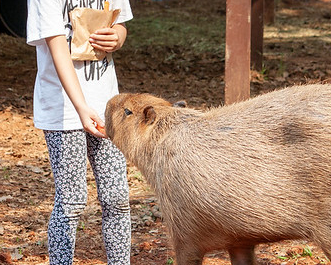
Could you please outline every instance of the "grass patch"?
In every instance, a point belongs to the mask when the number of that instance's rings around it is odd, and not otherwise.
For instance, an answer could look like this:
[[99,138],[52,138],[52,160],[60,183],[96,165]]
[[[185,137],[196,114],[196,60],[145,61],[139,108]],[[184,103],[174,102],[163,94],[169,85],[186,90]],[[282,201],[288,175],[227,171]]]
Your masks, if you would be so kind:
[[164,12],[161,14],[146,14],[143,16],[133,17],[135,18],[127,23],[129,34],[125,46],[129,49],[138,49],[145,46],[165,46],[169,47],[178,46],[182,46],[188,48],[197,53],[207,52],[211,52],[215,53],[224,52],[225,26],[225,20],[223,16],[214,17],[212,20],[203,16],[195,16],[192,18],[179,11],[177,12]]

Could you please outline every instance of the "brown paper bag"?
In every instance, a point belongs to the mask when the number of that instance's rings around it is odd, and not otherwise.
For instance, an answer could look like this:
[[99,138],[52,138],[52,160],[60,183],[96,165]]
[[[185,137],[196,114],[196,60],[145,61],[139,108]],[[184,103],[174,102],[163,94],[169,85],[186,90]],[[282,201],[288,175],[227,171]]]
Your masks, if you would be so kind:
[[89,8],[76,8],[69,13],[72,25],[73,33],[71,44],[71,58],[74,60],[102,60],[107,54],[106,52],[93,48],[89,41],[89,36],[97,30],[103,28],[107,27],[111,27],[117,18],[120,12],[119,9],[109,11],[101,10],[97,10]]

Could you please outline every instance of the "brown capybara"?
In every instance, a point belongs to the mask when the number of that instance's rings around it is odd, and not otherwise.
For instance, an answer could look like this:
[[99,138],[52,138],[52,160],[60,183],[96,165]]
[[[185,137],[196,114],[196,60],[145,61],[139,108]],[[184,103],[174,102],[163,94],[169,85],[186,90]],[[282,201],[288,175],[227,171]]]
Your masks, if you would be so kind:
[[254,248],[256,244],[287,239],[307,239],[315,241],[331,260],[331,85],[316,85],[296,86],[269,93],[244,102],[217,108],[204,112],[192,109],[173,107],[168,101],[146,94],[119,94],[108,102],[106,113],[106,133],[128,159],[136,165],[154,189],[158,197],[164,218],[169,228],[173,239],[178,265],[202,264],[203,255],[211,250],[227,249],[233,265],[255,264]]

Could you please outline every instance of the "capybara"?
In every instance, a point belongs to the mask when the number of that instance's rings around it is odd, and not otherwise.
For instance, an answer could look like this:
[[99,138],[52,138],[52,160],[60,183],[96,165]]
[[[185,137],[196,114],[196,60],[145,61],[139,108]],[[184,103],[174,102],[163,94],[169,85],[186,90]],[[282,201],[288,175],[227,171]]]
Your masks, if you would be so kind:
[[227,249],[233,265],[255,264],[254,248],[256,244],[287,239],[308,239],[317,243],[323,250],[328,258],[331,259],[331,85],[316,84],[291,87],[268,93],[240,103],[211,109],[205,112],[188,108],[173,107],[168,101],[146,94],[119,94],[108,102],[106,113],[106,133],[116,146],[122,151],[126,158],[134,163],[146,178],[157,194],[164,218],[169,228],[174,244],[178,265],[202,264],[203,255],[211,250]]

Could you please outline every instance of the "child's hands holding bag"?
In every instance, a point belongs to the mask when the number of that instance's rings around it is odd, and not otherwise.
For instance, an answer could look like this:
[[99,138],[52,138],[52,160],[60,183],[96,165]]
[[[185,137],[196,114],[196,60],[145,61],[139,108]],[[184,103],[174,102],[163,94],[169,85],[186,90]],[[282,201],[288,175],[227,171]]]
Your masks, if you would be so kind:
[[71,58],[74,60],[101,60],[106,56],[106,52],[111,52],[121,47],[125,39],[121,41],[124,32],[126,37],[126,29],[124,24],[114,24],[120,12],[118,9],[109,11],[103,10],[98,10],[87,8],[76,8],[70,12],[70,17],[73,30],[73,34],[71,44]]
[[101,50],[107,53],[113,52],[121,48],[126,38],[127,31],[124,23],[122,24],[117,24],[110,28],[109,27],[100,29],[98,30],[94,33],[90,35],[89,42],[91,43],[92,47],[96,49]]

